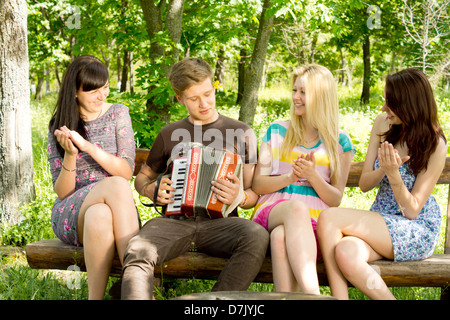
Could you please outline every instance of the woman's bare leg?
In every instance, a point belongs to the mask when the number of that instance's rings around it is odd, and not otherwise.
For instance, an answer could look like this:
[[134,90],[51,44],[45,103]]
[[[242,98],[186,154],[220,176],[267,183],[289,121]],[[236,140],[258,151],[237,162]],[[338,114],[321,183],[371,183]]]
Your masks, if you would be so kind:
[[272,263],[274,285],[277,292],[298,292],[299,288],[298,284],[292,271],[287,252],[284,225],[279,225],[272,230],[270,234],[270,243]]
[[105,204],[94,204],[86,210],[85,215],[83,233],[84,254],[88,277],[88,283],[89,299],[94,299],[96,300],[103,299],[115,250],[115,245],[111,210],[109,206]]
[[282,202],[273,207],[269,216],[269,231],[280,225],[284,226],[286,246],[286,251],[292,271],[303,293],[320,294],[316,267],[317,259],[317,247],[314,233],[312,227],[309,209],[304,203],[300,201],[291,200]]
[[384,258],[371,248],[365,241],[353,236],[346,236],[337,244],[335,253],[337,264],[346,279],[362,292],[370,298],[376,300],[388,300],[395,299],[378,272],[367,263]]
[[[332,295],[341,299],[348,299],[347,277],[349,273],[344,274],[341,269],[341,265],[347,271],[349,270],[343,265],[347,258],[343,255],[349,246],[345,247],[346,244],[351,244],[350,239],[345,239],[348,236],[352,236],[362,240],[368,246],[362,246],[358,242],[358,248],[363,251],[364,247],[366,252],[354,257],[360,263],[361,261],[366,262],[383,258],[394,259],[393,248],[389,232],[382,216],[375,212],[360,210],[340,208],[330,208],[325,210],[320,214],[317,229],[319,241],[327,273]],[[369,277],[376,276],[372,273],[367,273],[359,275],[365,278],[365,282]],[[362,284],[359,280],[353,279],[357,284],[352,282],[355,287]],[[343,246],[338,249],[338,246],[344,239]],[[338,265],[337,257],[340,260]]]
[[114,253],[116,248],[121,262],[128,242],[132,236],[136,234],[139,229],[136,209],[131,189],[129,182],[120,177],[109,177],[97,183],[87,195],[81,207],[78,222],[78,233],[79,241],[83,243],[84,247],[85,260],[88,276],[89,299],[103,299]]

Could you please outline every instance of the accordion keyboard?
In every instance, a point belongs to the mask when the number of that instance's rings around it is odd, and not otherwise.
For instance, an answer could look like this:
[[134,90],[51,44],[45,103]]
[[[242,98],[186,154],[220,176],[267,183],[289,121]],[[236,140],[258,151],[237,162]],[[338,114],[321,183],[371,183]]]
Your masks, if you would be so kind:
[[176,190],[169,193],[174,194],[174,199],[173,197],[174,202],[168,205],[166,210],[167,214],[174,214],[181,213],[181,207],[184,190],[184,184],[186,179],[187,163],[187,158],[182,158],[173,160],[173,167],[171,179],[173,183],[172,185]]

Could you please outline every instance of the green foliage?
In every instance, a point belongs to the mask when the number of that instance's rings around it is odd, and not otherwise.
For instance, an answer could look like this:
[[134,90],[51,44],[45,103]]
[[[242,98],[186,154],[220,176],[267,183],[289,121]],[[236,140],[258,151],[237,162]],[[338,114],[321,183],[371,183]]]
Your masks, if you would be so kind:
[[[205,0],[185,1],[181,39],[179,44],[174,43],[166,28],[166,4],[160,3],[163,26],[159,26],[150,41],[139,1],[87,0],[42,1],[28,0],[30,15],[28,21],[31,76],[34,81],[44,76],[51,80],[60,79],[66,64],[75,56],[81,54],[93,54],[105,61],[111,72],[110,84],[114,84],[121,79],[114,74],[121,74],[121,60],[125,51],[133,53],[133,74],[135,82],[135,92],[145,92],[146,106],[152,123],[147,125],[146,132],[158,131],[165,123],[157,118],[168,109],[171,117],[176,118],[181,112],[174,99],[172,90],[167,80],[168,67],[175,62],[172,53],[177,49],[183,55],[202,57],[213,66],[219,60],[219,53],[224,53],[226,73],[225,90],[236,90],[237,70],[242,53],[245,57],[245,66],[250,60],[259,26],[258,18],[262,8],[262,0],[231,1],[217,0]],[[369,4],[378,8],[379,17],[374,17],[368,3],[358,0],[347,1],[335,0],[302,1],[298,0],[272,0],[270,9],[265,14],[275,17],[274,28],[268,47],[264,86],[280,85],[287,78],[292,67],[311,61],[327,66],[341,81],[357,83],[363,77],[362,42],[363,36],[369,32],[371,40],[371,82],[372,88],[388,73],[404,67],[414,65],[420,49],[408,35],[401,21],[401,15],[404,4],[401,0],[387,2],[377,0]],[[448,53],[445,40],[430,46],[433,56],[445,62]],[[380,18],[379,28],[368,29],[369,19]],[[140,137],[144,145],[151,145],[155,135]],[[438,21],[439,28],[445,27],[445,21]],[[430,75],[440,70],[429,70]],[[141,96],[134,99],[141,103]]]
[[[133,129],[135,134],[136,147],[141,148],[151,148],[155,138],[165,124],[165,122],[159,120],[155,120],[156,113],[152,111],[148,111],[146,106],[147,100],[149,95],[138,92],[131,94],[127,92],[120,93],[115,90],[109,97],[108,101],[112,103],[120,103],[126,105],[129,109],[130,116],[132,120]],[[171,105],[167,106],[171,115],[171,121],[176,121],[188,116],[186,108],[181,105],[177,102],[173,102]],[[169,99],[170,94],[167,94],[168,87],[163,88],[164,85],[159,85],[152,93],[153,95],[157,91],[161,93],[161,95]],[[165,98],[158,98],[161,103],[166,103]],[[174,92],[170,87],[170,92]]]
[[139,93],[130,94],[129,92],[119,93],[110,94],[108,101],[112,103],[120,103],[126,105],[129,109],[130,117],[132,118],[133,128],[135,133],[135,137],[136,147],[141,148],[148,148],[148,146],[151,146],[157,133],[162,126],[158,128],[149,125],[149,118],[148,114],[146,110],[146,100],[144,95]]
[[54,238],[54,234],[51,228],[50,215],[51,217],[51,210],[54,201],[50,198],[40,198],[21,207],[21,222],[15,225],[9,225],[5,222],[0,228],[2,230],[1,241],[3,245],[23,246],[30,242],[46,239]]
[[64,17],[69,14],[70,8],[68,1],[57,1],[53,0],[44,2],[40,1],[28,0],[28,45],[30,60],[31,77],[35,73],[42,76],[45,68],[53,68],[59,63],[63,63],[68,62],[67,49],[70,44],[68,40],[65,36],[65,32]]

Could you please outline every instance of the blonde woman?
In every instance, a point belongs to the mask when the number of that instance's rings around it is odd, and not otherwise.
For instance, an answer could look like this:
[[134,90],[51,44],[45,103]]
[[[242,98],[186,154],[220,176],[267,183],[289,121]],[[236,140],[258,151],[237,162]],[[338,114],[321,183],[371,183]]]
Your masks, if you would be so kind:
[[337,88],[333,76],[327,68],[317,65],[309,65],[295,70],[292,77],[292,85],[293,91],[290,121],[276,121],[270,125],[263,139],[252,187],[255,192],[262,195],[259,199],[252,219],[270,231],[270,242],[275,290],[297,292],[300,288],[303,293],[320,294],[315,260],[321,255],[317,243],[315,230],[319,213],[330,206],[338,206],[341,201],[354,151],[351,140],[347,134],[339,129]]

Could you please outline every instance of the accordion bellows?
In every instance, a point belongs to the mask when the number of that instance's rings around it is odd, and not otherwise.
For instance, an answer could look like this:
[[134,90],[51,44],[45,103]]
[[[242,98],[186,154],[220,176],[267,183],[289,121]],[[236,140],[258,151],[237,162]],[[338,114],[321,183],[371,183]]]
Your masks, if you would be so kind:
[[[242,161],[239,155],[225,151],[215,149],[198,144],[193,144],[191,148],[173,160],[171,178],[176,191],[170,193],[174,193],[174,203],[168,205],[165,215],[196,215],[207,216],[211,218],[220,218],[225,217],[236,208],[243,194],[242,181]],[[211,181],[218,179],[226,179],[229,173],[233,173],[240,178],[241,183],[240,194],[231,205],[225,204],[218,200],[215,193],[211,189]]]

